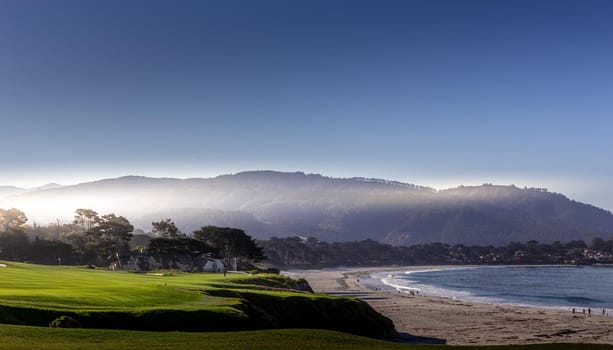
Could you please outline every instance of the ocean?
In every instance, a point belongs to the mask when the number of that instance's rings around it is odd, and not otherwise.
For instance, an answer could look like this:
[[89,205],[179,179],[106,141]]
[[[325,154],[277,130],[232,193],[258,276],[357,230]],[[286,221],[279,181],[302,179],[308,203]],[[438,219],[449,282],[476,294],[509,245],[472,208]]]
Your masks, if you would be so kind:
[[387,289],[394,289],[405,293],[418,292],[422,294],[447,297],[461,300],[501,304],[509,304],[525,306],[548,307],[566,309],[577,308],[577,313],[590,307],[593,312],[601,312],[605,308],[610,315],[613,308],[613,267],[583,266],[497,266],[495,267],[469,267],[437,269],[412,272],[398,272],[380,273],[373,276],[385,284]]

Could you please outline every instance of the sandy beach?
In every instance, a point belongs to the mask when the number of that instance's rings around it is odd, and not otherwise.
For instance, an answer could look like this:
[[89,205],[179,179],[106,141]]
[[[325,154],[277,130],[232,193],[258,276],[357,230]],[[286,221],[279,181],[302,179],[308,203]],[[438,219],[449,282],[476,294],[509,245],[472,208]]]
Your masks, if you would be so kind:
[[296,271],[288,272],[293,277],[301,277],[307,279],[315,292],[354,296],[367,302],[378,311],[393,320],[398,332],[410,334],[414,336],[438,339],[452,345],[476,345],[550,343],[569,342],[613,344],[613,317],[606,317],[595,312],[590,316],[563,310],[468,302],[447,298],[422,295],[412,296],[395,292],[382,292],[375,289],[377,285],[367,281],[373,273],[388,271],[415,271],[433,268],[433,266],[423,267],[350,268],[345,269]]

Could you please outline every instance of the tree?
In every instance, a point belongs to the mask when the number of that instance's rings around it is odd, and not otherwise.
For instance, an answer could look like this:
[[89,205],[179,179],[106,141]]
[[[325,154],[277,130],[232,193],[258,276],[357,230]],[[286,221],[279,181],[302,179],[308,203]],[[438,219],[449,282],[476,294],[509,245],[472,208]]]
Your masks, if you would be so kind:
[[34,241],[32,242],[29,257],[33,262],[43,264],[72,264],[74,259],[74,254],[72,246],[70,244],[62,242],[58,240],[51,240],[41,239],[40,237],[36,237]]
[[73,223],[82,227],[83,233],[89,231],[95,224],[99,219],[98,214],[96,211],[89,209],[85,209],[81,208],[76,210],[74,218]]
[[231,263],[231,259],[236,258],[240,261],[246,260],[250,262],[257,262],[266,259],[262,248],[258,246],[254,239],[250,236],[246,234],[243,230],[235,228],[210,226],[205,226],[193,232],[195,238],[205,242],[215,248],[225,260],[227,266]]
[[569,250],[572,249],[583,249],[587,248],[587,246],[585,242],[581,240],[573,240],[569,242],[568,241],[565,245],[565,248]]
[[174,222],[169,218],[156,222],[152,222],[153,232],[154,233],[162,237],[166,237],[171,238],[177,237],[180,233]]
[[80,208],[75,211],[73,223],[70,228],[70,232],[65,235],[65,239],[70,242],[78,256],[80,257],[81,263],[97,263],[99,259],[96,249],[96,243],[93,236],[88,234],[100,219],[97,212],[91,209]]
[[594,238],[592,241],[591,248],[596,251],[600,251],[603,252],[607,250],[608,246],[607,242],[603,240],[604,239],[597,237],[599,238]]
[[125,217],[116,215],[111,213],[98,217],[95,223],[86,233],[89,238],[89,242],[101,257],[106,257],[108,261],[116,260],[121,266],[121,258],[129,255],[129,247],[128,243],[131,238],[134,228]]
[[613,253],[613,238],[611,238],[606,242],[607,244],[607,246],[605,251],[610,254]]
[[23,212],[14,208],[6,210],[4,209],[0,209],[0,252],[1,256],[7,259],[16,260],[23,258],[25,253],[29,247],[29,241],[24,232],[24,226],[28,219]]
[[19,231],[23,231],[25,224],[28,220],[24,212],[14,208],[6,210],[4,209],[0,209],[0,232]]
[[118,216],[112,213],[100,216],[93,209],[76,209],[73,223],[74,227],[73,232],[67,237],[74,247],[76,251],[86,262],[97,263],[105,263],[111,261],[117,261],[121,266],[122,258],[128,256],[130,251],[128,243],[132,236],[133,227],[127,219],[122,216]]

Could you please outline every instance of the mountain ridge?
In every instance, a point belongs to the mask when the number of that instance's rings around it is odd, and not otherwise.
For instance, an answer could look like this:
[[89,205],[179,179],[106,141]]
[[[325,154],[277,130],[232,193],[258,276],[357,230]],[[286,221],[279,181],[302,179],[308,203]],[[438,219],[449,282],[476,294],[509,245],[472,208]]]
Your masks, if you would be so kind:
[[482,244],[504,244],[514,240],[537,240],[545,242],[557,240],[589,239],[613,234],[613,214],[607,210],[572,200],[561,194],[549,192],[541,188],[521,188],[511,185],[460,186],[443,190],[401,182],[357,177],[349,178],[337,178],[299,172],[249,171],[206,178],[156,178],[131,175],[66,186],[24,192],[0,198],[0,207],[18,207],[37,222],[53,222],[58,218],[68,222],[76,208],[91,208],[101,213],[113,212],[127,217],[139,228],[149,231],[151,221],[171,216],[184,232],[190,232],[200,226],[209,224],[241,227],[261,240],[275,236],[302,235],[332,241],[371,239],[398,245],[414,244],[438,241],[449,243]]
[[39,191],[43,191],[52,189],[61,188],[62,186],[58,184],[54,183],[48,183],[39,187],[25,188],[14,186],[9,185],[5,186],[0,186],[0,199],[9,196],[22,194],[28,192]]

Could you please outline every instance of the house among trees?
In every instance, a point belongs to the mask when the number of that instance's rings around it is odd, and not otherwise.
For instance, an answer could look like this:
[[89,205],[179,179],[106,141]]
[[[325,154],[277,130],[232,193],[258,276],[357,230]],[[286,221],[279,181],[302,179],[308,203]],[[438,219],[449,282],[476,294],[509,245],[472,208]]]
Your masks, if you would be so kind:
[[188,272],[222,272],[239,268],[251,268],[253,263],[265,258],[261,249],[251,237],[242,230],[234,228],[206,226],[194,232],[192,236],[187,236],[179,231],[172,220],[167,219],[152,223],[153,231],[158,236],[150,240],[147,248],[133,250],[126,262],[121,268],[130,270],[145,271],[159,269],[176,269]]
[[224,272],[226,269],[224,262],[220,259],[209,259],[206,263],[203,269],[206,272],[215,272],[219,273],[220,272]]
[[142,252],[133,252],[127,262],[123,266],[123,270],[138,271],[148,271],[153,270],[160,269],[162,265],[158,262],[150,255]]
[[217,273],[224,272],[225,268],[225,265],[221,259],[217,259],[204,257],[191,258],[187,259],[184,257],[176,261],[169,261],[167,267],[162,263],[161,258],[159,260],[145,252],[138,251],[134,251],[125,264],[120,267],[124,270],[135,271],[148,271],[167,268],[176,269],[186,272],[213,272]]

